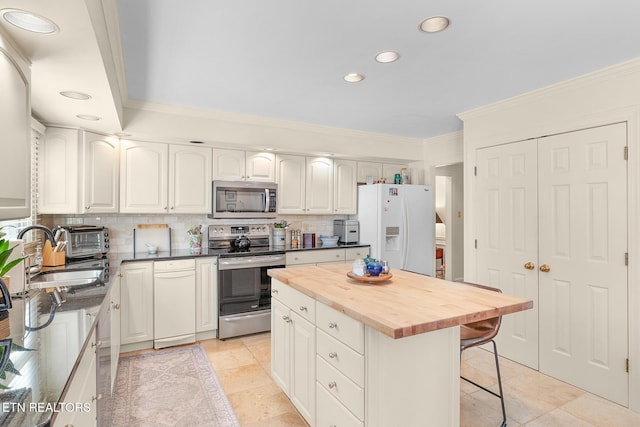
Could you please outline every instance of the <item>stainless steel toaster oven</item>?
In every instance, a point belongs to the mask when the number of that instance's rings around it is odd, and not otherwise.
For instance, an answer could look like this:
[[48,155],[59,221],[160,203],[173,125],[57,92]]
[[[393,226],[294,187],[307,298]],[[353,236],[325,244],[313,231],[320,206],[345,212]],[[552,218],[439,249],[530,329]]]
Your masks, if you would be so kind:
[[94,257],[98,255],[103,255],[107,253],[109,249],[109,232],[107,227],[95,226],[81,225],[83,226],[66,226],[61,228],[62,234],[58,241],[66,241],[65,252],[66,258],[71,259]]

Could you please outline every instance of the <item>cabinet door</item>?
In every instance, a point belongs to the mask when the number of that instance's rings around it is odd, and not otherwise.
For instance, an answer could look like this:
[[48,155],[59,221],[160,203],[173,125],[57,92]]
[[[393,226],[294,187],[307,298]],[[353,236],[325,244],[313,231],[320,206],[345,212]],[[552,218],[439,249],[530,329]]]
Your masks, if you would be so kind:
[[301,156],[287,155],[277,155],[276,159],[278,191],[278,213],[283,214],[297,214],[304,213],[305,205],[305,158]]
[[316,351],[316,333],[315,326],[301,317],[296,313],[290,310],[290,316],[292,321],[291,342],[291,372],[290,397],[292,402],[310,425],[314,423],[315,417],[315,391],[316,371],[315,367]]
[[208,147],[179,145],[170,145],[169,150],[169,213],[199,213],[206,214],[211,212],[211,180],[212,149]]
[[99,213],[118,212],[119,176],[119,143],[116,139],[85,131],[83,135],[84,171],[82,183],[84,187],[81,208],[82,213]]
[[306,205],[305,212],[316,214],[329,214],[333,213],[333,160],[322,157],[307,158],[306,163]]
[[357,167],[357,162],[350,160],[334,160],[334,214],[355,214],[357,210],[357,185],[356,181]]
[[39,212],[48,214],[67,213],[78,213],[79,169],[80,160],[79,153],[79,130],[58,128],[47,128],[45,135],[45,141],[40,145],[39,154]]
[[213,151],[213,180],[245,180],[245,151],[214,148]]
[[121,268],[121,344],[127,344],[153,340],[153,264],[149,262],[124,264]]
[[290,325],[291,319],[289,315],[289,309],[278,300],[272,297],[271,306],[271,373],[274,381],[284,392],[287,396],[291,395],[289,386],[290,382],[291,348],[290,343],[291,330]]
[[2,170],[3,177],[11,179],[10,185],[0,185],[0,220],[29,217],[30,209],[30,108],[28,82],[27,78],[4,50],[0,49],[0,94],[0,133],[0,151],[3,155]]
[[113,394],[113,387],[114,389],[120,351],[121,335],[121,298],[120,277],[116,275],[110,279],[111,281],[110,301],[111,305],[111,343],[111,390]]
[[213,257],[209,258],[196,259],[196,332],[204,332],[218,329],[218,302],[217,287],[218,281],[217,258]]
[[368,177],[371,177],[372,181],[376,182],[375,181],[383,177],[382,163],[368,162],[357,162],[357,183],[366,183]]
[[96,337],[95,332],[89,337],[89,344],[82,354],[78,365],[66,392],[61,398],[61,402],[67,403],[71,405],[82,404],[82,410],[72,411],[62,411],[54,413],[54,417],[52,420],[52,425],[59,426],[94,426],[97,424],[96,391],[96,356],[95,351]]
[[132,141],[122,141],[121,148],[121,160],[120,211],[124,213],[167,213],[168,155],[168,148],[166,144]]
[[246,181],[275,182],[275,155],[271,153],[261,152],[246,152]]

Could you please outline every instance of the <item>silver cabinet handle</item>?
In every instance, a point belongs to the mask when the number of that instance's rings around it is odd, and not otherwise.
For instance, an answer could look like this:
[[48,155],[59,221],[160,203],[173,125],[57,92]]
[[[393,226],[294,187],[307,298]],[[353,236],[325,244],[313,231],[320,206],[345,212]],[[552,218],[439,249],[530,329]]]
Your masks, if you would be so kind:
[[305,306],[300,306],[299,310],[302,311],[308,311],[307,307]]
[[91,400],[93,401],[91,402],[96,401],[102,399],[102,394],[98,394],[97,396],[92,396]]
[[290,323],[291,323],[291,320],[289,316],[285,315],[286,316],[282,316],[282,318],[285,322]]
[[278,294],[278,289],[272,289],[271,293],[274,294]]
[[91,347],[94,348],[100,347],[102,343],[100,342],[102,341],[96,341],[96,342],[91,344]]
[[333,358],[337,358],[337,353],[335,352],[331,352],[330,354],[329,352],[329,357],[333,359]]
[[336,388],[337,386],[337,385],[335,381],[333,381],[328,384],[328,385],[330,389]]
[[330,327],[328,328],[337,328],[337,323],[334,322],[330,322],[328,326]]

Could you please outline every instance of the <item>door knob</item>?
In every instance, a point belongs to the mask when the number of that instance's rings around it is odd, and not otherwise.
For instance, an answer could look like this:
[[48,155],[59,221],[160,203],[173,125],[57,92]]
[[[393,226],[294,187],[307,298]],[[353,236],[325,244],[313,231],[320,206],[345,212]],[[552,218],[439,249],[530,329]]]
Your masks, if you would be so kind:
[[546,264],[542,264],[539,268],[540,271],[543,272],[549,272],[550,270],[550,266]]
[[528,270],[533,270],[535,268],[535,264],[532,262],[528,262],[524,264],[524,268]]

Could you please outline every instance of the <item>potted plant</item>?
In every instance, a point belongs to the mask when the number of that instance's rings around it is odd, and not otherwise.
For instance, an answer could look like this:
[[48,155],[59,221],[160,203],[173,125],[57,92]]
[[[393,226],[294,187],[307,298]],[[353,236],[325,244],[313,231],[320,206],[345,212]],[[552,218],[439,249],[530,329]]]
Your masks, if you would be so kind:
[[20,257],[11,261],[8,260],[12,253],[14,248],[10,248],[10,241],[3,238],[7,235],[1,230],[6,226],[2,226],[0,229],[0,282],[2,282],[2,285],[8,285],[5,275],[15,266],[28,257]]

